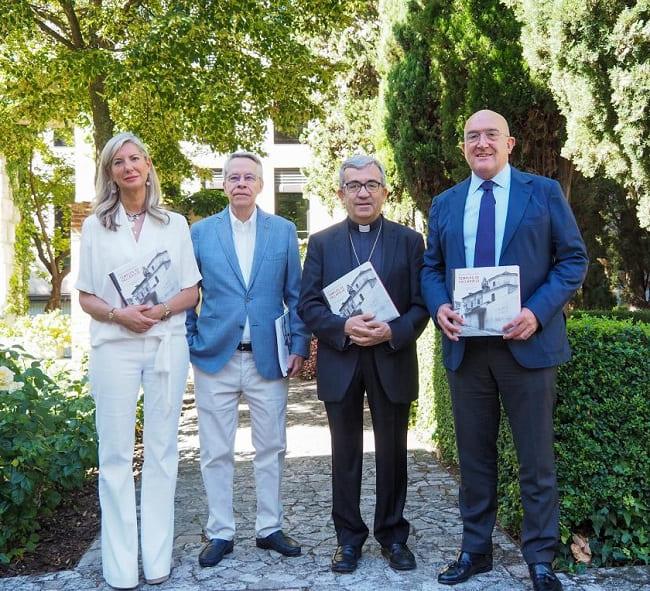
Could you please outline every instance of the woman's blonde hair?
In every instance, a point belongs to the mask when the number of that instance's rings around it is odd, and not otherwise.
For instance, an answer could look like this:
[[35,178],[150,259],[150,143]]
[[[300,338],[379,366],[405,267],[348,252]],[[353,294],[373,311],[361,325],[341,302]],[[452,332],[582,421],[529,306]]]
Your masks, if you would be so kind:
[[106,143],[101,153],[96,178],[96,196],[93,205],[93,210],[102,225],[106,228],[113,231],[117,231],[116,215],[120,205],[119,188],[112,180],[111,169],[114,156],[126,143],[132,143],[150,163],[150,168],[145,191],[144,210],[156,220],[164,224],[169,223],[169,214],[159,205],[161,198],[161,190],[159,180],[146,148],[141,140],[132,133],[125,132],[116,135]]

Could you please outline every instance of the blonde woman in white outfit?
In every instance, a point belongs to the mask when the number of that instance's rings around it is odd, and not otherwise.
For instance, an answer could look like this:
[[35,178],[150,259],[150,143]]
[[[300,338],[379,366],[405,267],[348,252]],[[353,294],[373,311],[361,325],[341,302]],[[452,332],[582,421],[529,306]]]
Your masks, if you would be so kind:
[[[132,588],[138,585],[138,538],[134,481],[132,469],[136,404],[141,387],[144,393],[144,461],[141,486],[141,541],[144,576],[148,584],[162,583],[170,577],[174,517],[173,508],[177,469],[177,437],[178,423],[189,363],[189,355],[185,335],[185,310],[197,304],[200,275],[195,261],[187,224],[183,217],[160,208],[160,186],[152,163],[142,142],[132,134],[122,133],[111,139],[102,150],[97,176],[94,212],[83,224],[81,239],[80,269],[76,287],[79,291],[81,308],[91,316],[90,384],[96,407],[96,423],[99,441],[99,495],[102,512],[101,539],[103,574],[108,584],[116,588]],[[129,263],[144,273],[145,278],[171,277],[178,285],[163,302],[155,288],[148,288],[145,303],[136,304],[130,297],[122,298],[108,275]],[[154,269],[153,263],[163,256],[168,267],[164,272]]]

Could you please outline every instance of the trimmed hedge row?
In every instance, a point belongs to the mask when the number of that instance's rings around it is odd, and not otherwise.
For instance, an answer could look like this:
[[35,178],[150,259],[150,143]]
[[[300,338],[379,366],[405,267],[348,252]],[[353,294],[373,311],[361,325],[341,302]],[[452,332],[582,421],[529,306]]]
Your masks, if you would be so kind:
[[[570,547],[572,535],[578,533],[589,538],[593,566],[648,563],[650,551],[650,511],[648,493],[650,489],[650,325],[595,317],[587,314],[568,319],[568,332],[573,354],[572,360],[560,368],[558,375],[558,400],[555,420],[561,532],[560,563],[574,567]],[[435,358],[433,369],[433,406],[427,410],[427,403],[419,405],[422,412],[431,412],[432,416],[418,418],[418,424],[432,424],[434,442],[443,462],[458,463],[449,390],[441,357],[440,333],[436,335]],[[519,530],[522,518],[519,491],[517,459],[507,420],[502,420],[499,439],[499,522],[515,535]]]
[[97,466],[96,437],[94,423],[94,402],[87,392],[85,383],[71,380],[64,371],[52,379],[43,372],[38,361],[30,361],[24,353],[14,349],[0,350],[0,368],[3,378],[0,388],[0,564],[9,562],[14,558],[34,549],[38,541],[39,519],[48,514],[58,505],[65,491],[81,487],[89,469]]

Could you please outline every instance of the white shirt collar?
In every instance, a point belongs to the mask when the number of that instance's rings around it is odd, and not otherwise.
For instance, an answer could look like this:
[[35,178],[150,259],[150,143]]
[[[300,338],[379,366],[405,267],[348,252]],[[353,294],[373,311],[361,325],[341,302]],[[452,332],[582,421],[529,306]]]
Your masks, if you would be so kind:
[[236,217],[233,212],[232,207],[228,208],[232,229],[238,231],[244,231],[251,230],[256,227],[257,211],[257,207],[254,208],[253,212],[249,218],[244,222],[243,222]]
[[[511,168],[508,162],[491,180],[498,186],[509,191],[511,175]],[[470,185],[468,194],[472,194],[477,191],[486,179],[483,179],[477,175],[472,171]]]

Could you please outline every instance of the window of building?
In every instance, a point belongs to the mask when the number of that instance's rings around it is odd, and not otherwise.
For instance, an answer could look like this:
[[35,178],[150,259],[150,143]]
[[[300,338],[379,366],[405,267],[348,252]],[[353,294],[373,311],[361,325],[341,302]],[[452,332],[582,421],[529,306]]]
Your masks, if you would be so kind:
[[212,171],[212,176],[210,179],[203,181],[203,188],[208,189],[223,189],[224,183],[223,170],[220,168],[213,168]]
[[303,188],[306,180],[298,168],[291,169],[275,169],[275,213],[293,222],[296,226],[299,238],[307,238],[309,233],[308,222],[309,201],[304,197]]

